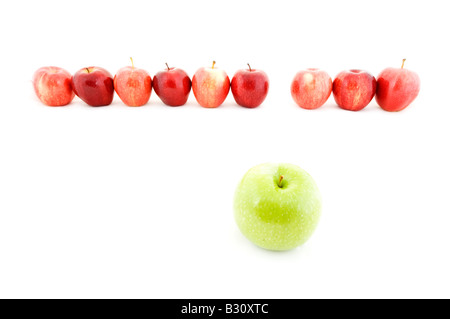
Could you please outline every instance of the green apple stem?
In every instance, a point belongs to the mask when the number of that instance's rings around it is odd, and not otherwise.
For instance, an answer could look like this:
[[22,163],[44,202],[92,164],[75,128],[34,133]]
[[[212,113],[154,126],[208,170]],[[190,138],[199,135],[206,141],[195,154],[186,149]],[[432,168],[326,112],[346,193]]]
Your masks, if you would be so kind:
[[252,71],[251,67],[249,63],[247,63],[248,67],[249,67],[249,71]]
[[216,61],[213,61],[212,69],[214,69],[214,67],[216,63]]
[[132,65],[132,69],[134,69],[134,64],[133,59],[131,56],[130,58]]
[[282,188],[282,182],[284,178],[284,177],[285,176],[281,175],[278,183],[278,187],[281,188]]
[[171,70],[170,69],[167,62],[164,64],[167,66],[167,70]]
[[403,59],[401,68],[403,69],[406,59]]

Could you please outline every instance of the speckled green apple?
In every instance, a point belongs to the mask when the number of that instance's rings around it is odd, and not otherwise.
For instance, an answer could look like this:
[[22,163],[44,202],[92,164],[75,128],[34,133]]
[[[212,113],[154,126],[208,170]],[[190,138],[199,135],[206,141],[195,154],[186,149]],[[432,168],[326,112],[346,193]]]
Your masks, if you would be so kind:
[[251,242],[265,249],[279,251],[292,249],[305,243],[313,233],[319,221],[321,213],[321,196],[315,181],[306,171],[293,164],[283,164],[266,163],[251,168],[244,176],[237,188],[234,200],[234,214],[237,224],[241,231]]

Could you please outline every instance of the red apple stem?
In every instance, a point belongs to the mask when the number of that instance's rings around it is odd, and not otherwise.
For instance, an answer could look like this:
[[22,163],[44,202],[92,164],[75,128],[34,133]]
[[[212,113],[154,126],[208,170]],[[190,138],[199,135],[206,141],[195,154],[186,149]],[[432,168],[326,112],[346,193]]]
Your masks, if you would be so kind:
[[134,69],[134,64],[133,59],[131,56],[130,58],[132,65],[132,69]]
[[401,68],[403,69],[406,59],[403,59]]
[[171,70],[170,69],[167,62],[164,64],[167,66],[167,70]]
[[282,182],[284,178],[284,177],[285,176],[281,175],[278,183],[278,187],[282,188],[280,187],[282,187]]
[[249,67],[249,71],[252,71],[251,67],[249,63],[247,63],[248,67]]
[[90,74],[90,72],[89,68],[86,68],[88,74],[89,72]]
[[216,61],[213,61],[212,69],[214,69],[214,67],[216,63]]

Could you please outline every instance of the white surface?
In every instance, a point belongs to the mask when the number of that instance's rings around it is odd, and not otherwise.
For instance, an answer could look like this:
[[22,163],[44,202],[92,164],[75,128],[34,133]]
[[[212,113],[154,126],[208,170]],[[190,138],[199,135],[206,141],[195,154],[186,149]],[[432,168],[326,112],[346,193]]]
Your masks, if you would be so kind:
[[[449,170],[449,53],[447,35],[450,25],[444,1],[377,1],[280,1],[220,1],[167,1],[151,2],[79,1],[74,4],[58,1],[1,2],[0,7],[2,39],[0,90],[0,297],[93,297],[186,298],[445,297],[449,298],[450,237]],[[126,108],[117,97],[110,107],[90,108],[77,99],[68,107],[52,108],[42,105],[34,95],[30,80],[35,69],[48,65],[62,66],[72,73],[85,66],[98,65],[114,72],[129,63],[129,57],[153,75],[166,63],[183,68],[192,76],[198,67],[210,65],[213,59],[231,76],[249,61],[253,68],[264,69],[272,81],[268,97],[262,107],[252,110],[237,107],[230,93],[225,105],[213,110],[200,108],[192,93],[188,105],[178,108],[165,107],[153,91],[149,104],[141,108]],[[300,165],[314,177],[323,195],[323,216],[318,229],[306,246],[284,253],[267,252],[252,245],[240,233],[233,219],[232,204],[235,187],[248,168],[266,161],[283,161]],[[325,106],[315,111],[302,110],[294,104],[289,92],[290,82],[296,71],[309,67],[324,68],[333,78],[341,69],[364,68],[376,75],[385,67],[401,66],[401,58],[407,58],[406,67],[419,73],[423,87],[417,100],[405,111],[393,114],[382,111],[374,101],[363,111],[354,113],[337,109],[332,96]]]

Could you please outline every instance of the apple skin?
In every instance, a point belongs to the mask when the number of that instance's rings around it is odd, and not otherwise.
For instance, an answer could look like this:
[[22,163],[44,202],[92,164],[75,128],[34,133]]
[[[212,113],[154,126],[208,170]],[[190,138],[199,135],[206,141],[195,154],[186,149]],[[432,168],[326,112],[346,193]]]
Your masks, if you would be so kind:
[[[242,233],[253,243],[265,249],[279,251],[292,249],[305,243],[313,233],[317,226],[321,215],[321,197],[317,185],[309,174],[299,167],[291,164],[282,164],[266,163],[251,168],[244,176],[236,190],[234,200],[234,216],[237,224]],[[279,188],[280,175],[284,177]]]
[[266,97],[268,93],[269,87],[269,79],[267,75],[263,70],[250,69],[246,69],[238,70],[233,77],[231,83],[231,91],[235,100],[238,105],[249,108],[253,108],[257,107],[262,104]]
[[136,68],[133,66],[128,66],[120,69],[116,74],[114,78],[114,88],[119,97],[125,105],[130,106],[142,106],[148,103],[151,95],[152,87],[152,80],[149,74],[145,70]]
[[316,109],[322,106],[327,101],[331,94],[333,85],[331,77],[324,71],[310,67],[309,69],[300,71],[295,75],[291,85],[291,93],[292,97],[298,106],[305,109]]
[[343,71],[337,75],[333,83],[333,95],[337,105],[343,109],[353,111],[359,111],[366,107],[372,100],[376,92],[377,83],[375,77],[367,71],[359,70],[351,70],[347,71]]
[[114,88],[113,79],[110,73],[106,70],[100,67],[90,67],[81,69],[76,73],[74,75],[72,79],[72,86],[75,94],[87,104],[91,106],[103,106],[110,105],[112,102],[114,94]]
[[73,99],[75,95],[72,89],[72,82],[71,84],[72,75],[67,71],[58,67],[51,66],[49,67],[42,67],[35,72],[33,78],[33,84],[36,95],[41,101],[43,103],[49,106],[64,106],[70,103]]
[[225,101],[230,89],[230,81],[228,76],[225,71],[214,67],[214,62],[212,67],[204,67],[197,70],[192,79],[192,88],[195,98],[202,107],[209,108],[215,108],[221,105]]
[[420,79],[416,72],[401,68],[387,68],[379,74],[377,82],[377,89],[375,97],[378,104],[384,111],[395,112],[403,110],[413,102],[418,95],[420,90]]
[[164,104],[171,106],[180,106],[185,105],[187,101],[190,93],[192,84],[190,78],[187,73],[183,70],[178,68],[169,68],[159,72],[154,76],[153,81],[153,85],[155,92]]

